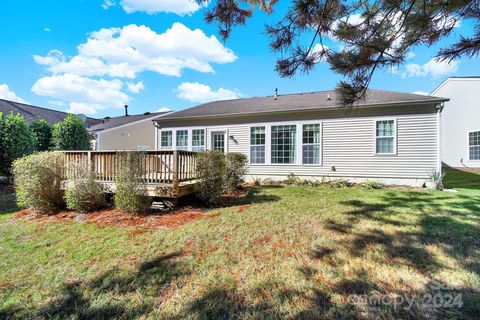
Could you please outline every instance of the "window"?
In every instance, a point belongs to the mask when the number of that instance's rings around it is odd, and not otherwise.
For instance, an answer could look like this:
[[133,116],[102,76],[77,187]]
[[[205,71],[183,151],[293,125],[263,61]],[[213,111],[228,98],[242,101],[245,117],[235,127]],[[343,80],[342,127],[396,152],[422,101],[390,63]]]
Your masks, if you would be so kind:
[[469,156],[470,160],[480,160],[480,131],[475,131],[477,132],[470,132],[469,135]]
[[137,151],[149,151],[150,149],[150,147],[149,146],[141,145],[137,145]]
[[265,139],[266,141],[265,126],[260,126],[258,127],[252,127],[250,131],[250,164],[265,164]]
[[281,125],[277,126],[271,126],[271,163],[276,164],[292,164],[296,162],[296,125]]
[[204,151],[205,149],[205,130],[203,129],[196,129],[192,130],[192,151],[199,152]]
[[177,130],[176,133],[176,142],[177,150],[188,150],[188,130]]
[[222,131],[223,132],[213,132],[212,135],[212,149],[214,150],[218,150],[222,152],[225,152],[225,135],[226,133]]
[[382,120],[380,121],[376,121],[376,154],[395,154],[395,136],[396,132],[395,125],[395,120]]
[[167,149],[172,147],[172,131],[161,131],[161,149]]
[[303,164],[320,164],[320,124],[303,124]]

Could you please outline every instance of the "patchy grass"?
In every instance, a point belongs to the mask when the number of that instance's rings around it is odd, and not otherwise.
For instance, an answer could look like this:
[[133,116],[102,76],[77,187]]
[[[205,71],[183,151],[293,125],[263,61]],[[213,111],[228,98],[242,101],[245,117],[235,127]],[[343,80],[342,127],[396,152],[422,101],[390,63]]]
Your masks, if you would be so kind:
[[[212,210],[208,217],[173,229],[140,231],[136,228],[104,227],[78,222],[24,221],[13,220],[9,214],[0,216],[0,318],[173,318],[276,318],[319,319],[359,318],[370,319],[400,318],[404,319],[461,318],[479,319],[480,315],[480,190],[465,188],[456,193],[386,189],[378,190],[267,186],[250,189],[247,198],[237,205]],[[399,304],[381,303],[361,304],[358,299],[365,296],[387,302],[396,298]],[[462,307],[444,307],[446,301],[461,294]],[[419,302],[428,302],[428,294],[439,297],[435,303],[442,302],[442,306]],[[400,304],[400,297],[417,298],[409,309],[407,301]],[[438,283],[450,286],[438,289]]]

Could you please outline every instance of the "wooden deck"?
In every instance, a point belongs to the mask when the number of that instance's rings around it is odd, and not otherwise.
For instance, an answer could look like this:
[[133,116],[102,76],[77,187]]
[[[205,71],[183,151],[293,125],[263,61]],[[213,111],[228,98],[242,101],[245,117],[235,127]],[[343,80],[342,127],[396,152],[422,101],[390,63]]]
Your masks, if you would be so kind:
[[[148,195],[157,197],[168,198],[176,198],[193,192],[196,181],[196,152],[173,150],[171,151],[137,151],[141,158],[140,165],[142,179],[147,188]],[[95,174],[96,180],[105,185],[110,192],[115,193],[115,180],[121,164],[120,157],[121,155],[132,151],[65,151],[65,180],[72,179],[79,177],[80,173],[79,168],[88,168]]]

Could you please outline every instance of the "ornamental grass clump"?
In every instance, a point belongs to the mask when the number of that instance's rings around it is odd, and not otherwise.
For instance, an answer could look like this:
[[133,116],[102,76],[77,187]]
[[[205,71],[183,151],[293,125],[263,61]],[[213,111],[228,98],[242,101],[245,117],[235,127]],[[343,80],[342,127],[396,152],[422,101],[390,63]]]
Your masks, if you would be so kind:
[[117,175],[115,181],[115,194],[114,198],[115,208],[123,213],[134,215],[138,215],[147,212],[152,202],[151,198],[147,196],[147,190],[143,175],[143,170],[144,164],[140,153],[136,152],[126,152],[122,153],[119,153],[119,159],[117,169]]
[[61,182],[63,178],[64,167],[63,154],[52,152],[43,152],[23,157],[14,161],[13,166],[15,188],[18,206],[33,209],[39,213],[54,213],[64,208],[63,192],[61,189]]

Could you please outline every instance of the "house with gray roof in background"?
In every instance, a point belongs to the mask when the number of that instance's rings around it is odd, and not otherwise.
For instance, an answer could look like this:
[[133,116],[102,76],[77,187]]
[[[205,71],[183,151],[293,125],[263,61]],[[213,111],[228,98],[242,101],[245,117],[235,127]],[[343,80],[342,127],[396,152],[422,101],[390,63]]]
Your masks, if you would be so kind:
[[[17,102],[1,99],[0,100],[0,113],[7,115],[12,113],[15,114],[19,114],[25,118],[28,123],[38,119],[43,119],[47,121],[51,125],[52,125],[64,119],[69,113],[45,108]],[[101,122],[100,120],[82,115],[77,115],[83,120],[87,128]]]
[[211,102],[188,109],[163,115],[154,119],[157,128],[155,132],[156,150],[188,150],[192,151],[217,150],[224,152],[240,152],[248,156],[248,178],[284,180],[290,173],[305,179],[331,180],[341,178],[356,182],[372,180],[389,184],[421,186],[429,179],[429,173],[441,170],[440,119],[443,105],[448,99],[439,97],[377,90],[368,90],[365,98],[348,108],[340,104],[336,90],[307,93],[290,94]]
[[142,114],[128,115],[128,106],[125,106],[125,115],[117,117],[107,117],[101,120],[100,123],[89,128],[89,132],[95,137],[95,150],[136,150],[140,151],[155,150],[156,143],[155,136],[156,129],[152,120],[168,113],[169,112],[146,112]]

